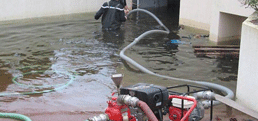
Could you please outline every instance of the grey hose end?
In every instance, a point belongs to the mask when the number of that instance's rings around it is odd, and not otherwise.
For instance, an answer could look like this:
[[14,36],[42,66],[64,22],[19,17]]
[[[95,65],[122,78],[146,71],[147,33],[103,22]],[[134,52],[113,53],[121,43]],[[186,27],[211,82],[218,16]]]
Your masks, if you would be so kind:
[[[205,91],[196,93],[195,94],[194,96],[198,99],[208,99],[204,101],[202,101],[203,106],[205,109],[209,109],[211,106],[211,100],[214,100],[212,104],[214,105],[212,106],[215,106],[221,104],[221,102],[216,100],[215,95],[215,93],[210,91]],[[228,97],[227,97],[227,98],[231,99]]]
[[215,100],[215,96],[214,92],[208,91],[204,91],[196,93],[196,97],[198,98],[211,100]]
[[127,104],[125,105],[136,107],[137,106],[137,102],[140,100],[136,97],[133,97],[129,95],[119,95],[117,99],[117,102],[121,104]]
[[[205,109],[209,109],[211,106],[211,101],[207,100],[206,100],[202,102],[202,104],[204,108]],[[220,104],[219,102],[218,104]]]
[[84,121],[108,121],[109,119],[108,115],[106,114],[101,114],[97,116],[95,116]]
[[[198,99],[208,99],[204,101],[202,103],[205,109],[208,109],[211,105],[211,101],[209,100],[215,100],[215,93],[210,91],[201,91],[203,92],[198,92],[194,94],[194,98],[195,97]],[[215,101],[213,102],[216,104],[219,102]]]

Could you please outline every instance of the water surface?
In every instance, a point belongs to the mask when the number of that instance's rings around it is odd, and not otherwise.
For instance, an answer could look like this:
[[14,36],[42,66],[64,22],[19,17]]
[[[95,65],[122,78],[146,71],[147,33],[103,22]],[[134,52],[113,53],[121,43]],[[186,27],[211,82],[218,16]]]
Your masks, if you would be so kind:
[[[140,82],[144,82],[156,84],[164,86],[169,86],[182,83],[150,76],[146,74],[140,73],[133,67],[129,68],[123,64],[121,60],[118,56],[120,50],[146,31],[153,29],[162,29],[154,19],[143,13],[133,15],[124,23],[119,31],[102,31],[100,22],[93,19],[94,13],[86,13],[61,16],[11,21],[0,23],[0,92],[5,93],[26,92],[30,92],[50,89],[54,87],[44,88],[31,88],[19,86],[13,83],[12,80],[16,76],[18,82],[23,84],[39,86],[64,84],[71,79],[68,75],[73,75],[75,78],[72,84],[61,90],[55,92],[33,95],[25,95],[0,97],[0,111],[5,112],[13,112],[25,114],[31,116],[36,120],[46,120],[42,116],[56,115],[77,114],[86,114],[98,111],[103,111],[107,106],[106,102],[110,96],[116,89],[110,77],[115,73],[122,73],[125,75],[123,84],[124,86]],[[207,38],[194,38],[194,34],[207,34],[207,32],[198,30],[182,29],[178,28],[178,14],[166,9],[150,9],[153,13],[157,15],[161,20],[172,32],[168,35],[154,34],[141,40],[136,46],[126,52],[127,55],[152,71],[160,74],[196,80],[210,81],[228,86],[235,91],[238,60],[232,59],[198,58],[194,55],[192,45],[181,45],[176,49],[170,49],[166,42],[172,39],[178,39],[195,44],[211,44]]]

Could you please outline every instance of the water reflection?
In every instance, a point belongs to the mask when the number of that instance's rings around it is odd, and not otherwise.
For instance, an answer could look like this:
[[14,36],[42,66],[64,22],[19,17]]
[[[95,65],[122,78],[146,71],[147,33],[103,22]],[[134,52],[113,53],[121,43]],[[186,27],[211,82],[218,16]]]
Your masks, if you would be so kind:
[[100,39],[99,40],[105,43],[109,46],[114,48],[118,48],[121,47],[125,40],[125,33],[124,31],[126,30],[121,29],[119,30],[114,31],[110,30],[102,30],[102,38]]
[[[115,72],[114,65],[117,63],[113,63],[110,59],[117,51],[116,46],[107,46],[113,44],[113,43],[121,45],[124,40],[121,35],[117,36],[117,41],[112,41],[115,39],[108,38],[106,33],[100,36],[106,39],[101,40],[97,40],[93,32],[99,29],[100,23],[88,17],[92,14],[90,13],[86,14],[80,14],[79,16],[69,15],[65,16],[61,19],[56,19],[55,17],[43,18],[47,21],[36,19],[25,20],[10,22],[10,24],[0,24],[0,34],[1,38],[0,53],[1,64],[0,68],[1,92],[9,93],[18,92],[32,92],[42,90],[47,90],[51,88],[20,87],[20,86],[12,83],[12,78],[17,76],[17,82],[30,86],[35,85],[40,86],[62,84],[69,81],[68,77],[54,72],[60,72],[74,75],[77,82],[73,83],[73,86],[69,85],[69,89],[64,89],[64,92],[60,92],[62,96],[58,98],[54,95],[47,97],[42,94],[38,95],[46,105],[62,104],[61,98],[68,97],[75,100],[67,100],[63,103],[69,103],[74,106],[76,105],[78,100],[85,102],[84,106],[88,107],[92,105],[85,104],[94,102],[83,98],[87,96],[90,99],[100,100],[98,104],[105,104],[106,99],[114,88],[110,75]],[[17,101],[21,105],[27,102],[34,103],[33,99],[34,95],[32,96],[26,97],[25,101]],[[81,95],[74,95],[73,92],[80,86]],[[4,97],[0,100],[8,100],[8,102],[16,101],[17,98],[10,100]],[[99,94],[102,93],[102,96],[94,97]],[[52,71],[53,74],[45,72]],[[16,108],[24,108],[19,106]],[[51,100],[56,100],[52,102]]]
[[[46,93],[38,95],[11,97],[0,97],[1,103],[0,110],[4,110],[7,112],[15,112],[19,111],[24,114],[24,112],[31,113],[37,112],[42,113],[49,111],[67,111],[84,109],[87,110],[101,110],[106,107],[106,101],[115,88],[111,79],[110,78],[111,74],[115,73],[115,69],[116,61],[112,62],[111,58],[115,55],[118,50],[117,46],[122,46],[124,39],[123,32],[119,33],[119,36],[114,36],[118,39],[111,38],[109,34],[115,34],[113,33],[98,33],[101,24],[93,19],[93,14],[89,13],[85,14],[81,14],[76,17],[72,15],[65,16],[61,19],[55,19],[55,17],[50,17],[42,21],[38,19],[34,20],[33,19],[21,21],[9,22],[12,24],[0,24],[0,34],[1,38],[0,53],[0,81],[1,85],[0,89],[1,93],[32,92],[52,89],[59,86],[44,88],[39,88],[29,87],[32,86],[59,85],[67,82],[71,79],[65,74],[71,74],[76,78],[68,87],[54,93]],[[12,83],[12,78],[18,76],[16,81],[27,86],[22,87]],[[92,18],[88,17],[92,15]]]
[[0,60],[0,92],[5,91],[6,91],[6,90],[8,86],[8,85],[12,83],[12,79],[11,81],[12,77],[12,74],[9,73],[8,70],[5,69],[9,68],[9,65],[5,65],[7,64],[5,63],[4,62]]

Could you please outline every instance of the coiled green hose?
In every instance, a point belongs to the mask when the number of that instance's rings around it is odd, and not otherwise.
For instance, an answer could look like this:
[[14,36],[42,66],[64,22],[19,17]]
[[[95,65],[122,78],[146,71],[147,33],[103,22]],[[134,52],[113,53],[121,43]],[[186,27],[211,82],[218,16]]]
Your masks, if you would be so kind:
[[32,121],[29,117],[25,116],[26,115],[12,113],[0,113],[0,118],[8,118],[20,120],[25,121]]
[[[39,94],[51,92],[56,91],[62,89],[66,87],[72,83],[75,77],[69,73],[56,71],[51,71],[59,74],[64,74],[69,76],[70,80],[67,82],[63,84],[51,85],[38,86],[32,85],[28,85],[20,83],[16,81],[18,77],[18,76],[13,77],[12,82],[17,85],[22,87],[33,88],[44,88],[55,87],[57,88],[51,89],[40,91],[29,92],[13,93],[0,93],[0,97],[7,96],[11,96],[26,95]],[[20,120],[27,121],[33,121],[28,117],[26,116],[21,114],[11,113],[0,113],[0,118],[8,118]],[[35,71],[33,72],[27,72],[22,74],[25,75],[26,75],[34,73],[41,73],[46,71]],[[28,67],[18,68],[20,69],[29,68],[33,68],[38,67],[40,66],[26,66]]]

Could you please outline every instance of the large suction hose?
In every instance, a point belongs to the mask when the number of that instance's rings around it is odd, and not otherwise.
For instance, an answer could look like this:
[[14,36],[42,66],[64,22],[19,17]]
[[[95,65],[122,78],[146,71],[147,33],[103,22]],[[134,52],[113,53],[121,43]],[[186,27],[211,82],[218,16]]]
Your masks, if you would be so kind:
[[138,11],[144,12],[148,14],[154,18],[161,26],[165,28],[166,31],[161,30],[165,33],[167,34],[171,33],[170,32],[168,28],[157,18],[154,14],[144,9],[135,9],[131,11],[127,14],[127,17],[131,14]]
[[[155,33],[161,33],[168,34],[170,33],[169,29],[165,26],[164,25],[155,15],[148,11],[143,9],[135,9],[131,11],[130,11],[128,15],[126,16],[128,16],[132,13],[138,11],[144,12],[148,14],[154,18],[161,26],[165,28],[166,31],[162,30],[151,30],[144,33],[138,37],[131,43],[123,49],[122,49],[120,53],[120,57],[124,60],[128,62],[139,69],[143,72],[156,76],[169,79],[174,80],[191,83],[193,83],[209,87],[214,89],[219,90],[227,94],[226,95],[225,97],[228,98],[233,99],[234,95],[233,91],[224,86],[212,83],[206,82],[197,81],[186,79],[173,77],[157,74],[147,69],[136,62],[130,58],[125,55],[124,52],[128,49],[130,48],[138,42],[143,38],[148,35]],[[211,103],[208,101],[204,101],[203,103],[206,108],[211,106]],[[213,101],[213,104],[216,105],[220,104],[220,102],[218,101]]]

